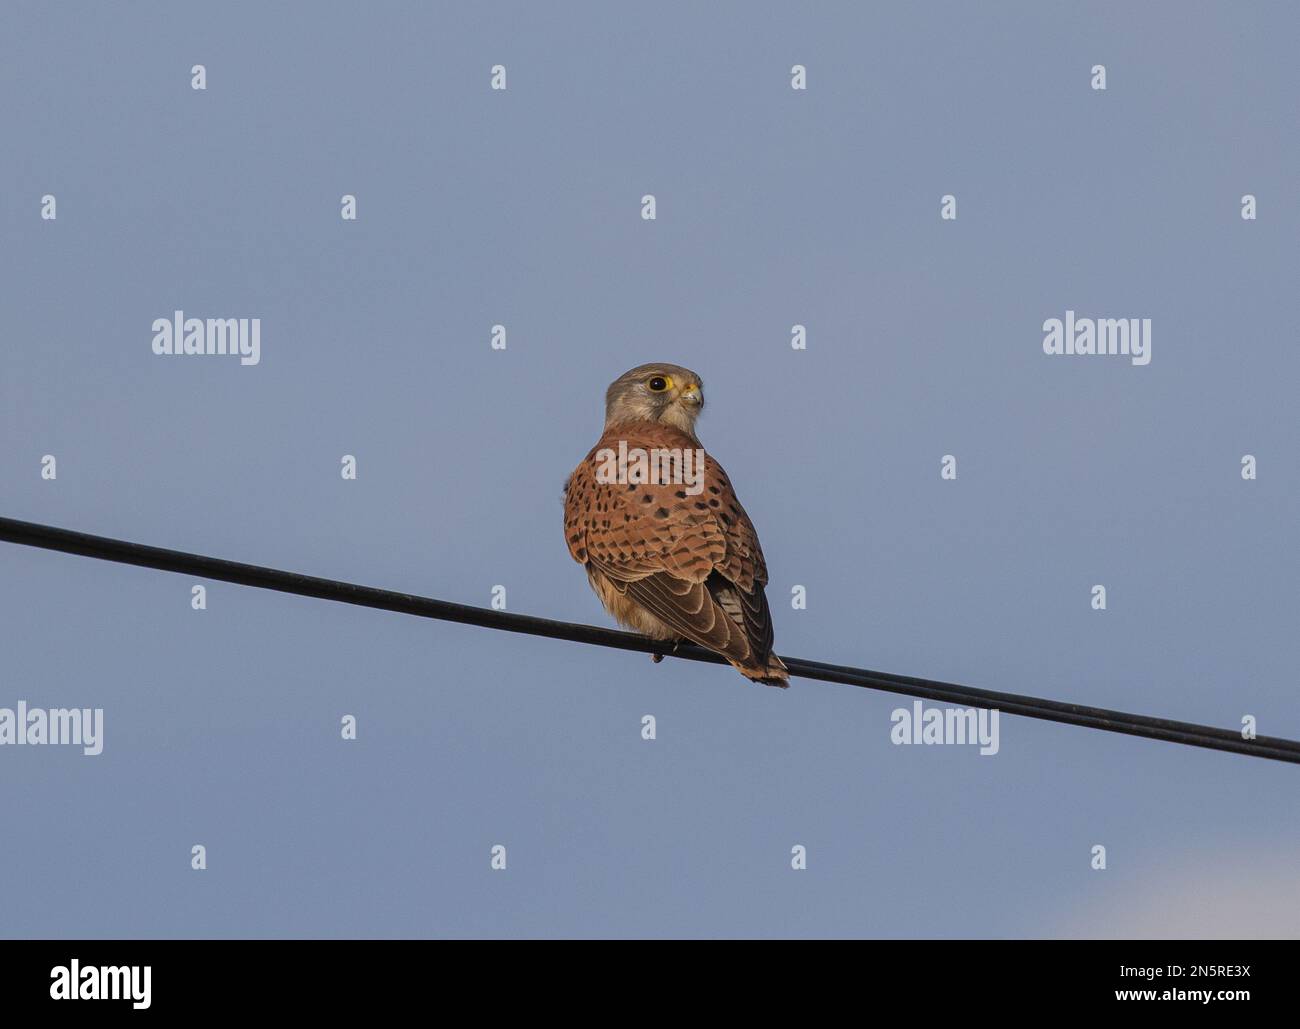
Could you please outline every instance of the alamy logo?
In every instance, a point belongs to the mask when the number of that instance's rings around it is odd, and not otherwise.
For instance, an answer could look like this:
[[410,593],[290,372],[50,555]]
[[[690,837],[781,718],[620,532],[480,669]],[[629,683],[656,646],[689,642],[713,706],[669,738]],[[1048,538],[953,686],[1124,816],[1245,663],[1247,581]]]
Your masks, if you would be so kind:
[[52,709],[28,708],[27,702],[19,700],[16,709],[0,708],[0,745],[26,745],[57,744],[82,746],[84,755],[97,756],[103,751],[103,709]]
[[1119,355],[1130,356],[1133,365],[1144,366],[1151,361],[1151,319],[1104,319],[1076,318],[1074,311],[1067,309],[1065,319],[1050,318],[1043,322],[1043,352],[1050,355]]
[[891,715],[893,726],[889,735],[894,745],[953,745],[978,744],[983,756],[996,755],[1000,749],[999,736],[999,711],[995,709],[953,708],[925,707],[921,700],[913,702],[912,709],[896,708]]
[[172,319],[158,318],[152,324],[153,337],[151,350],[158,355],[238,355],[242,366],[258,365],[260,358],[260,318],[214,319],[185,318],[183,310],[175,310]]
[[130,1000],[134,1009],[149,1009],[151,1002],[151,966],[88,966],[83,969],[77,959],[72,959],[69,966],[56,966],[51,969],[50,997],[56,1000]]
[[626,440],[619,440],[618,451],[604,447],[595,454],[597,483],[672,485],[686,485],[686,495],[696,496],[702,493],[704,488],[705,453],[702,449],[660,448],[648,450],[638,447],[628,448]]

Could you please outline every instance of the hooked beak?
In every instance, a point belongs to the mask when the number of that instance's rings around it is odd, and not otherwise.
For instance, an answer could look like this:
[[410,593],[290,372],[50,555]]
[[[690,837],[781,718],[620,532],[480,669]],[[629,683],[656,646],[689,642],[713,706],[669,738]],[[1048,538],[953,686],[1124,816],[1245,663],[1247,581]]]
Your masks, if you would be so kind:
[[698,384],[691,382],[687,386],[680,395],[679,399],[686,403],[696,406],[702,405],[702,393]]

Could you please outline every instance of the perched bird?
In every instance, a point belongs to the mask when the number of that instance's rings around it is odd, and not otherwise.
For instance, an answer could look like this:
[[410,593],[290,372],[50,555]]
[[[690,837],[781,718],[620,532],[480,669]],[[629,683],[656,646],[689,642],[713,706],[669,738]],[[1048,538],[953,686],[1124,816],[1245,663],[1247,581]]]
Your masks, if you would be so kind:
[[590,584],[605,607],[621,624],[658,640],[688,640],[721,654],[746,678],[773,686],[788,687],[788,670],[773,652],[773,626],[765,592],[767,571],[755,529],[739,502],[724,469],[705,453],[694,431],[704,400],[700,377],[690,370],[670,364],[647,364],[628,371],[607,388],[604,434],[565,484],[565,536],[571,556],[585,567]]

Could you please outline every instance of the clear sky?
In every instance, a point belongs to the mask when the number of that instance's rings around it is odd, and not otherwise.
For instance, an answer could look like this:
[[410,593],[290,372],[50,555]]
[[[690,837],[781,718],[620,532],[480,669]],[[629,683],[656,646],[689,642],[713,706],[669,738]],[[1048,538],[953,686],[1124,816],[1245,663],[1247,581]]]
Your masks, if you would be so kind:
[[[560,486],[599,435],[604,386],[632,365],[663,359],[696,369],[706,384],[701,439],[728,471],[764,542],[778,652],[1231,727],[1250,714],[1264,734],[1300,737],[1296,291],[1297,13],[1293,4],[131,4],[4,4],[0,16],[0,514],[484,606],[503,584],[509,610],[608,625],[562,538]],[[0,746],[0,936],[883,935],[1300,934],[1300,771],[1292,766],[1003,716],[999,750],[890,744],[893,695],[795,680],[788,692],[748,685],[732,671],[207,583],[207,610],[191,609],[191,578],[0,544],[0,706],[103,707],[105,750]],[[261,361],[153,354],[151,323],[178,310],[197,318],[261,318]],[[1078,317],[1152,319],[1152,360],[1043,354],[1044,320]],[[791,90],[792,65],[806,65],[808,89]]]

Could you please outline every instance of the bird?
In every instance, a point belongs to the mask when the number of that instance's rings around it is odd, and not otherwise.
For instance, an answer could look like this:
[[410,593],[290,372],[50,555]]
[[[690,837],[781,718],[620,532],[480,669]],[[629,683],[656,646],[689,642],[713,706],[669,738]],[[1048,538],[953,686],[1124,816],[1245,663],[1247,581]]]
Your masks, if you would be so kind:
[[606,391],[604,428],[600,439],[567,479],[564,489],[564,536],[572,559],[584,566],[591,588],[617,623],[652,638],[679,645],[684,639],[720,654],[748,680],[772,686],[788,687],[788,668],[773,651],[774,629],[765,590],[768,574],[756,530],[740,502],[724,469],[701,445],[694,427],[704,405],[703,382],[698,374],[678,365],[655,363],[635,367],[612,382]]

